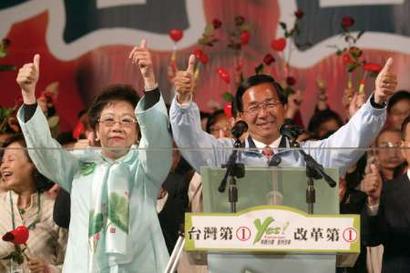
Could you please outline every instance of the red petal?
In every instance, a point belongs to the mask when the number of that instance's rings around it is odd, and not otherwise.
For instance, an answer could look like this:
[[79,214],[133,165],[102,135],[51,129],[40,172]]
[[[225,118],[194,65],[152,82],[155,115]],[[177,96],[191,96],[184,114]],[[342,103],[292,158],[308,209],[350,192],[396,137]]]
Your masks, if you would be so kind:
[[240,40],[242,45],[245,45],[249,43],[250,39],[250,33],[247,31],[243,31],[240,35]]
[[278,38],[280,39],[276,39],[272,40],[271,45],[272,49],[278,51],[283,51],[286,46],[286,39],[284,38]]
[[224,106],[224,111],[225,115],[227,118],[231,118],[232,116],[232,104],[230,103],[226,103]]
[[274,57],[270,54],[268,54],[270,53],[266,54],[263,60],[263,62],[267,65],[269,65],[275,61]]
[[25,244],[27,241],[29,237],[29,232],[27,228],[27,227],[23,226],[19,226],[14,230],[10,232],[13,233],[14,237],[15,237],[13,241],[14,244]]
[[365,65],[364,63],[363,69],[366,71],[377,73],[381,71],[382,67],[380,64],[374,63],[366,63]]
[[171,31],[170,29],[169,35],[171,39],[175,42],[177,42],[182,39],[183,35],[183,31],[179,29],[172,29]]
[[14,239],[14,235],[10,232],[5,233],[2,237],[2,240],[8,242],[12,242]]

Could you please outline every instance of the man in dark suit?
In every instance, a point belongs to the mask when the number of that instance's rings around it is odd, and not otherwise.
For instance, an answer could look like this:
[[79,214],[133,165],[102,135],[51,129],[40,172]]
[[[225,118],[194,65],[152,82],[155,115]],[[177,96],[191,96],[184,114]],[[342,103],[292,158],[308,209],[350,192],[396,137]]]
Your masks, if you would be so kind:
[[410,272],[410,181],[409,177],[410,175],[410,116],[407,117],[402,126],[402,152],[408,164],[407,171],[403,174],[392,180],[381,184],[381,179],[375,174],[373,179],[369,179],[365,187],[368,194],[368,203],[366,224],[365,228],[367,232],[366,239],[369,245],[375,245],[384,244],[384,251],[382,269],[382,273],[406,273]]

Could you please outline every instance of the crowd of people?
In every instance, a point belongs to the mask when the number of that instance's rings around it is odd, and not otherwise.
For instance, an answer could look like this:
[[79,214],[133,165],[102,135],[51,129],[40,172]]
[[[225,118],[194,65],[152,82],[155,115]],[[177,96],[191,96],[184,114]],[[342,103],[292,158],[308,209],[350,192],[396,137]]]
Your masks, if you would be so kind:
[[[143,273],[163,272],[183,226],[185,212],[203,212],[201,166],[218,167],[226,163],[233,149],[231,129],[237,120],[245,121],[249,129],[241,138],[243,150],[239,160],[247,166],[276,166],[273,155],[291,146],[289,140],[281,135],[279,128],[290,119],[302,126],[300,106],[303,101],[302,93],[298,91],[286,97],[281,85],[270,75],[258,74],[244,79],[238,88],[232,104],[232,118],[221,109],[205,116],[194,101],[195,79],[194,75],[195,57],[190,55],[186,70],[177,71],[172,80],[175,90],[175,96],[168,108],[163,99],[154,74],[150,52],[145,39],[129,53],[129,60],[138,67],[144,83],[144,96],[140,98],[133,86],[117,84],[106,87],[94,100],[86,112],[79,114],[82,132],[56,134],[50,127],[47,117],[47,110],[42,109],[36,97],[36,87],[40,74],[40,55],[35,55],[32,62],[24,65],[18,72],[17,83],[21,89],[23,104],[16,114],[17,127],[2,135],[0,202],[3,213],[0,217],[0,235],[24,225],[30,233],[23,261],[19,264],[11,257],[17,248],[8,242],[0,241],[0,272],[56,272],[136,272]],[[298,138],[299,146],[325,167],[340,169],[339,187],[340,213],[361,214],[361,253],[353,268],[336,269],[345,272],[410,272],[410,203],[406,197],[410,190],[408,165],[410,161],[409,137],[410,92],[405,90],[397,91],[398,80],[393,68],[393,60],[389,58],[375,80],[375,89],[366,99],[365,94],[356,92],[348,100],[346,119],[331,109],[323,92],[318,95],[317,107],[308,125]],[[207,265],[196,265],[195,258],[184,253],[179,264],[178,273],[207,272]],[[281,152],[279,167],[293,167],[304,166],[304,161],[299,152],[290,149],[285,153]]]

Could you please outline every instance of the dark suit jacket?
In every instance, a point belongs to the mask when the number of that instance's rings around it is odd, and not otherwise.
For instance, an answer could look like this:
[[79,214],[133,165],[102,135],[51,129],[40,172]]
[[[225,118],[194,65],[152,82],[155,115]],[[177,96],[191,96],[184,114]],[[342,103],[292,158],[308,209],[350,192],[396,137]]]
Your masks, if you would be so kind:
[[[348,188],[343,198],[340,203],[340,214],[360,214],[360,216],[366,207],[367,195],[360,191],[353,189]],[[366,261],[366,247],[364,242],[361,242],[361,249],[360,254],[356,261],[355,265],[351,268],[337,268],[336,273],[358,273],[367,272]],[[361,238],[364,238],[363,233],[363,228],[361,230]],[[363,227],[363,217],[361,217],[361,226]]]
[[68,229],[69,228],[70,216],[70,212],[71,202],[70,195],[68,192],[61,188],[59,193],[56,198],[53,213],[53,218],[56,224],[61,227],[64,228]]
[[410,272],[410,182],[406,173],[383,184],[383,190],[381,196],[379,211],[377,215],[372,217],[367,217],[368,239],[369,245],[373,245],[384,244],[384,249],[382,273],[406,273]]
[[181,174],[173,172],[170,173],[164,182],[162,186],[168,193],[168,198],[162,210],[158,215],[160,223],[164,237],[169,253],[171,254],[174,248],[179,236],[179,231],[182,230],[181,226],[184,222],[184,215],[186,207],[188,202],[187,197],[187,177]]

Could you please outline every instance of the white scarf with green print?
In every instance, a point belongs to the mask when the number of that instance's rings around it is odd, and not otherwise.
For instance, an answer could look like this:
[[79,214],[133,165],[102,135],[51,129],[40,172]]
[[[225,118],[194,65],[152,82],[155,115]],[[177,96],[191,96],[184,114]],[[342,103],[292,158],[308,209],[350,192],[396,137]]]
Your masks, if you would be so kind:
[[[96,177],[102,178],[93,181],[91,195],[89,222],[89,251],[90,255],[89,260],[89,272],[97,272],[108,265],[109,261],[105,258],[103,262],[99,257],[125,255],[127,251],[127,247],[129,224],[129,195],[131,175],[128,166],[128,162],[134,160],[134,153],[130,152],[121,160],[113,161],[104,158],[101,164],[97,169]],[[95,163],[89,163],[88,167],[83,168],[82,174],[87,173],[87,168],[95,169]]]

